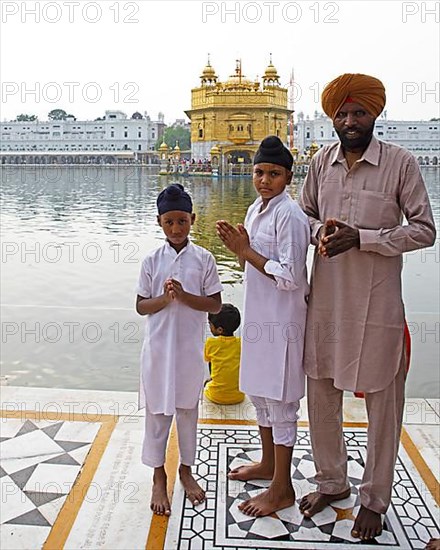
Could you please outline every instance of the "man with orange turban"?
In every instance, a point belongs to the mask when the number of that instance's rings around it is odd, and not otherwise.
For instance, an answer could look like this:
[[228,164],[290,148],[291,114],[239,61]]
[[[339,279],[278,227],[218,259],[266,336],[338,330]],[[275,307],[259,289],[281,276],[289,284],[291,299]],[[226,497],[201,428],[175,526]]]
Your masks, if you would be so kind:
[[381,81],[376,78],[362,74],[344,74],[330,82],[325,88],[322,94],[322,106],[325,113],[333,120],[347,100],[361,104],[366,111],[376,119],[380,114],[385,106],[386,100],[385,89]]
[[[376,77],[360,74],[345,74],[328,83],[322,94],[322,108],[332,120],[340,142],[323,147],[313,158],[301,193],[300,204],[309,217],[315,250],[311,279],[304,358],[304,368],[308,378],[307,389],[311,438],[316,470],[317,491],[305,496],[299,505],[304,516],[311,517],[333,501],[346,498],[351,494],[347,473],[347,456],[342,427],[343,390],[364,392],[369,423],[367,455],[362,482],[359,488],[360,508],[350,535],[367,541],[382,533],[382,517],[390,503],[394,469],[398,450],[403,415],[405,375],[404,310],[401,293],[402,253],[433,245],[435,238],[435,228],[427,193],[416,159],[405,149],[376,139],[373,134],[375,121],[385,106],[384,85]],[[403,225],[403,216],[408,223]]]

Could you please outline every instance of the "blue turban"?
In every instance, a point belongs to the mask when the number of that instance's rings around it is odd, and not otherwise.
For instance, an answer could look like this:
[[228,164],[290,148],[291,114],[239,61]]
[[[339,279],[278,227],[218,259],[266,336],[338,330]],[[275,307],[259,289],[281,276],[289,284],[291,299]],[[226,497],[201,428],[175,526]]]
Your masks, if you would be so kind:
[[157,199],[158,214],[161,215],[170,211],[180,211],[192,213],[192,207],[193,207],[191,198],[184,188],[181,184],[171,184],[160,193]]

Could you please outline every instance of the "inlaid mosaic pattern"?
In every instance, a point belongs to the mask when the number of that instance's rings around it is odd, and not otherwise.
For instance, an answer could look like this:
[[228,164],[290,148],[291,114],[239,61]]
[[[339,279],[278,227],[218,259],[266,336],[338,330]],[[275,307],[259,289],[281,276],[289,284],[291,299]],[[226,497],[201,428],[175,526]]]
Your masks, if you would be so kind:
[[[352,490],[350,497],[335,503],[310,519],[304,518],[296,505],[265,518],[254,518],[243,514],[237,507],[240,502],[259,493],[268,485],[267,481],[244,482],[228,480],[226,474],[231,468],[253,461],[258,461],[260,457],[258,430],[254,427],[240,426],[200,426],[198,456],[195,472],[207,492],[207,501],[194,509],[185,498],[178,482],[174,494],[172,515],[164,548],[175,547],[180,549],[239,548],[253,548],[332,549],[353,547],[403,549],[424,548],[430,537],[439,537],[438,512],[430,494],[405,451],[401,448],[396,466],[392,503],[385,517],[384,530],[381,536],[372,541],[362,542],[351,537],[350,532],[359,507],[358,488],[361,482],[366,454],[366,430],[362,428],[346,429],[345,434],[349,458],[348,469]],[[314,489],[314,469],[308,432],[300,429],[294,455],[292,473],[297,499]]]
[[101,424],[76,421],[39,421],[10,418],[1,418],[0,423],[0,484],[1,488],[0,547],[5,549],[25,547],[21,546],[20,538],[31,539],[37,548],[41,547],[48,535],[53,524],[79,473]]

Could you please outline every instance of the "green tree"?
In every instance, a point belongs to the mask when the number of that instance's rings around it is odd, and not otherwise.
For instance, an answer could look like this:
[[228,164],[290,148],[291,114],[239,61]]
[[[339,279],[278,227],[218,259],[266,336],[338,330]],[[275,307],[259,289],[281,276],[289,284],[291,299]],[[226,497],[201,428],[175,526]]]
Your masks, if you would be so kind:
[[181,150],[189,150],[191,146],[190,137],[190,130],[179,126],[176,127],[169,127],[165,129],[163,138],[164,139],[160,138],[157,140],[155,148],[158,149],[163,141],[163,139],[171,150],[175,147],[177,141],[179,146]]
[[38,117],[35,115],[21,114],[16,117],[15,121],[20,122],[32,122],[38,120]]
[[68,117],[74,116],[73,115],[67,113],[65,110],[61,109],[54,109],[48,113],[48,116],[49,120],[64,120]]

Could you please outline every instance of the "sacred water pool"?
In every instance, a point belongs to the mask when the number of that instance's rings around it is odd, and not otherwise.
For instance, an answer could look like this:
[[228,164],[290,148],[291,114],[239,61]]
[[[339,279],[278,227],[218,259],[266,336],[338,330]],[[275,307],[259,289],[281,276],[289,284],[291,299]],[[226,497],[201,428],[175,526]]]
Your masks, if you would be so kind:
[[[134,312],[135,290],[141,260],[147,251],[162,242],[163,236],[156,222],[155,198],[164,185],[176,180],[160,178],[148,170],[135,167],[11,167],[1,167],[2,195],[2,371],[3,382],[11,385],[112,390],[136,390],[138,385],[138,358],[141,346],[143,320]],[[412,397],[438,397],[439,389],[439,240],[431,249],[408,254],[405,258],[403,284],[407,315],[413,342],[413,360],[406,393]],[[197,220],[192,233],[195,242],[211,250],[216,257],[225,290],[223,300],[242,306],[242,274],[233,256],[221,244],[215,233],[215,221],[221,217],[237,224],[243,220],[247,207],[255,196],[251,180],[235,178],[224,180],[193,178],[182,181],[193,196]],[[439,169],[426,168],[424,174],[438,228],[440,219]],[[299,178],[289,189],[295,198],[303,183]]]

